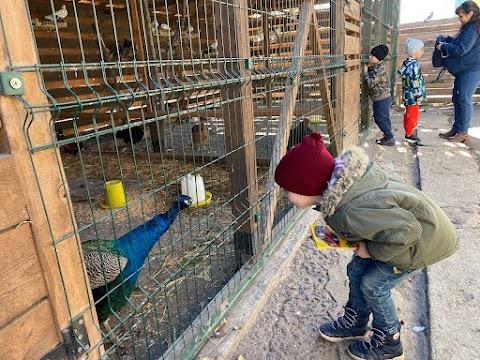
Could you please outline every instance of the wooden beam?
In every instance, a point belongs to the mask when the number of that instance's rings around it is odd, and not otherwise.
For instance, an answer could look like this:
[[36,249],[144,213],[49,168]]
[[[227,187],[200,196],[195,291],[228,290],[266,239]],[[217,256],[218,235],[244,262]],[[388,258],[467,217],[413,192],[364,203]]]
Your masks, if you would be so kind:
[[271,236],[276,207],[278,196],[278,188],[275,184],[274,176],[274,172],[281,159],[286,152],[287,144],[297,97],[299,88],[300,72],[302,67],[305,50],[308,44],[308,38],[310,31],[310,24],[314,11],[313,1],[304,1],[300,8],[299,21],[297,31],[297,35],[294,44],[293,57],[293,61],[292,65],[299,70],[295,75],[287,79],[286,86],[285,95],[279,121],[279,125],[272,152],[272,158],[269,169],[269,177],[266,189],[266,196],[264,201],[262,213],[262,237],[264,242],[257,253],[260,257],[272,240]]
[[[330,145],[333,156],[339,156],[340,152],[343,147],[343,134],[345,106],[344,97],[345,82],[344,79],[344,71],[343,69],[332,76],[332,92],[333,102],[335,106],[335,120],[332,124],[328,124],[329,134],[334,143]],[[345,0],[339,0],[335,2],[331,2],[331,11],[333,24],[330,26],[336,29],[332,34],[331,40],[334,44],[334,47],[331,47],[331,55],[341,55],[343,61],[345,54]]]
[[[137,0],[130,0],[129,4],[132,17],[134,39],[134,43],[136,46],[137,56],[137,60],[144,61],[146,60],[145,48],[146,44],[142,43],[144,38],[142,28],[142,19],[145,23],[147,33],[152,31],[150,24],[151,20],[148,12],[142,17],[140,14]],[[160,140],[166,138],[166,129],[163,122],[161,122],[159,127],[157,130],[157,123],[155,122],[149,124],[150,135],[152,142],[153,151],[159,152],[161,147],[164,147],[166,142]],[[146,67],[143,67],[141,72],[144,84],[148,88],[152,88],[149,79],[149,74]],[[149,112],[153,112],[154,105],[151,98],[147,103],[147,109]],[[153,61],[153,58],[148,59]],[[150,33],[148,36],[152,36]]]
[[[331,149],[334,154],[339,154],[340,150],[339,145],[340,143],[337,139],[337,134],[341,133],[338,124],[340,123],[340,119],[335,119],[330,93],[330,89],[328,81],[328,75],[325,66],[322,66],[322,73],[323,76],[319,83],[325,118],[327,122],[328,129],[333,129],[329,132]],[[314,47],[316,55],[323,55],[323,54],[319,29],[318,21],[315,11],[312,16],[313,20],[313,24],[310,29],[312,42],[315,46]],[[323,56],[322,61],[323,63]]]
[[[251,258],[254,252],[254,236],[256,232],[257,225],[255,220],[256,206],[258,199],[257,171],[255,145],[254,116],[253,108],[252,85],[250,81],[242,81],[240,85],[231,86],[221,92],[222,100],[231,99],[237,99],[234,102],[223,106],[223,114],[225,114],[225,128],[226,152],[232,154],[226,158],[231,188],[231,194],[235,194],[232,203],[232,213],[237,220],[234,241],[238,266],[242,265]],[[216,33],[218,44],[219,56],[238,60],[231,63],[225,73],[226,78],[234,76],[242,77],[251,75],[251,70],[247,65],[250,58],[250,49],[248,29],[248,0],[233,0],[227,5],[219,3],[214,5],[215,22],[217,26]]]
[[[80,246],[73,234],[76,226],[75,221],[69,219],[70,210],[68,190],[62,180],[65,176],[59,153],[52,149],[31,153],[25,139],[25,130],[32,144],[51,142],[50,125],[50,114],[40,112],[33,115],[27,109],[25,104],[44,104],[48,103],[38,84],[37,74],[25,72],[22,77],[25,90],[22,103],[13,96],[0,96],[0,117],[7,136],[11,153],[14,157],[20,185],[25,196],[26,207],[35,243],[35,248],[42,271],[43,278],[48,290],[48,299],[40,304],[32,304],[31,312],[44,309],[41,313],[53,313],[48,318],[38,315],[38,319],[46,319],[40,322],[42,328],[35,328],[38,322],[22,322],[23,317],[18,319],[20,326],[13,328],[14,332],[4,329],[0,332],[0,343],[5,344],[23,341],[23,347],[28,349],[22,354],[29,354],[26,358],[39,358],[38,349],[45,350],[44,341],[48,335],[48,344],[52,345],[51,334],[54,334],[54,345],[63,341],[61,330],[71,326],[71,317],[82,313],[91,345],[100,344],[102,339],[94,307],[90,310],[92,297],[85,270],[82,265],[83,261]],[[0,71],[7,71],[9,67],[36,64],[36,49],[31,31],[29,16],[25,2],[9,1],[0,1],[0,11],[3,21],[3,41],[0,46]],[[92,359],[98,359],[102,355],[99,348],[88,355]],[[24,127],[26,121],[32,121],[28,129]],[[18,293],[15,297],[23,297],[22,293]],[[5,51],[8,43],[9,52]],[[64,239],[54,246],[59,239]]]
[[[361,46],[361,50],[362,54],[369,54],[372,46],[371,36],[372,30],[372,18],[370,14],[363,10],[364,9],[372,9],[372,0],[365,0],[362,8],[363,25],[362,29],[361,38],[362,39]],[[371,108],[369,104],[369,97],[368,93],[369,91],[366,82],[362,81],[361,88],[361,95],[360,106],[361,116],[361,128],[367,128],[371,118]],[[363,68],[365,64],[361,64],[362,80],[363,80]]]

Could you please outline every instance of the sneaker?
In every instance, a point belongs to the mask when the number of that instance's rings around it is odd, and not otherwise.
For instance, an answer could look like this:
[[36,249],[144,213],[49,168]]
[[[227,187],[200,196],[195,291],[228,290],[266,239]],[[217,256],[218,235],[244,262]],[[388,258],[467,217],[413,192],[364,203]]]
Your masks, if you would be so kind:
[[457,143],[463,142],[469,138],[469,136],[468,134],[464,134],[458,133],[453,136],[448,138],[448,141],[451,142],[459,142]]
[[404,360],[403,346],[400,340],[400,328],[392,335],[386,333],[379,329],[373,328],[366,340],[354,343],[348,347],[348,353],[352,359],[359,360]]
[[416,135],[413,134],[409,136],[405,135],[404,141],[411,144],[415,144],[419,142],[420,140],[421,139],[416,136]]
[[376,143],[380,145],[387,146],[393,146],[395,145],[395,141],[394,138],[386,139],[388,138],[384,138],[376,140]]
[[452,130],[449,131],[445,133],[440,133],[439,136],[440,138],[447,139],[456,135],[456,133]]
[[332,322],[323,324],[319,327],[320,336],[326,340],[332,342],[340,342],[346,340],[358,340],[364,338],[369,329],[367,325],[369,320],[369,316],[359,319],[356,311],[349,307],[345,307],[344,315]]

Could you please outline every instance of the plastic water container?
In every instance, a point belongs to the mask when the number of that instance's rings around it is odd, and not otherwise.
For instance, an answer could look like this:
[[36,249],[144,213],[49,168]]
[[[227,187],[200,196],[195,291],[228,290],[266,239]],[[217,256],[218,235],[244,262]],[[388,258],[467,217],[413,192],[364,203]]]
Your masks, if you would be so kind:
[[187,195],[191,198],[194,204],[206,201],[206,195],[204,183],[202,176],[196,175],[188,174],[182,178],[181,183],[181,188],[182,194]]

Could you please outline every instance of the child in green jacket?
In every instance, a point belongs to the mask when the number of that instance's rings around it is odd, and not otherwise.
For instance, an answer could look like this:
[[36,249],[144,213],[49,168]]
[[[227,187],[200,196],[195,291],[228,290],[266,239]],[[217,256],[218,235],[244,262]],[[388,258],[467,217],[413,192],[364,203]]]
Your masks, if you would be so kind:
[[[436,203],[415,187],[389,176],[377,165],[369,160],[362,148],[355,147],[344,150],[340,157],[335,160],[326,149],[320,133],[316,132],[304,137],[303,141],[288,152],[281,160],[275,171],[275,179],[278,185],[286,190],[288,200],[299,208],[316,206],[327,223],[336,233],[358,245],[352,259],[347,268],[347,274],[350,281],[348,302],[345,306],[344,314],[335,321],[320,325],[320,335],[328,341],[337,342],[349,339],[362,340],[349,346],[348,351],[352,359],[404,359],[400,335],[400,324],[391,291],[395,287],[425,267],[448,257],[458,249],[459,244],[457,232],[448,217]],[[370,315],[373,315],[371,336],[363,341],[367,332]]]

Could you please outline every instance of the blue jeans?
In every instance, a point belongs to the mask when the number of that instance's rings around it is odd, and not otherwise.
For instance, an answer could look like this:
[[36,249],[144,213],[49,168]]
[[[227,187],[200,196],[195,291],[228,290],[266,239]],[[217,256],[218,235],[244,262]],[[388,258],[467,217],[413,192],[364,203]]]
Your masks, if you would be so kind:
[[454,123],[452,129],[455,133],[467,134],[470,126],[473,115],[473,96],[477,87],[480,83],[480,70],[467,73],[457,76],[455,79],[452,97],[452,101],[454,105]]
[[392,139],[393,137],[390,115],[389,109],[391,104],[391,97],[390,97],[377,101],[373,101],[373,110],[374,120],[376,124],[385,135],[387,139]]
[[394,288],[405,280],[422,270],[423,269],[408,270],[398,269],[402,272],[396,274],[393,267],[386,263],[369,258],[364,258],[354,255],[347,267],[347,274],[350,281],[350,287],[349,298],[347,306],[353,308],[357,313],[360,319],[368,317],[372,312],[373,316],[373,327],[390,334],[397,332],[399,321],[391,291]]

